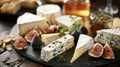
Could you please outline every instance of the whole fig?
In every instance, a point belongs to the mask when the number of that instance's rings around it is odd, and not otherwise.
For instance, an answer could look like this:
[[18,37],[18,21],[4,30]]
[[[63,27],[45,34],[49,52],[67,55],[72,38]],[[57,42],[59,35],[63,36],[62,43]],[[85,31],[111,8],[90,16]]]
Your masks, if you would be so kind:
[[42,45],[42,42],[40,37],[38,36],[36,36],[32,39],[31,44],[34,50],[35,49],[40,49]]

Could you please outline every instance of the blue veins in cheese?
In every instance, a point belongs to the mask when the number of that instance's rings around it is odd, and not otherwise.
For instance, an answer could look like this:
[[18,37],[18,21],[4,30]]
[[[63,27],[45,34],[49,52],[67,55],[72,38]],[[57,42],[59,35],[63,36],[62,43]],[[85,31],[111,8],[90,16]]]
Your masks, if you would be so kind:
[[105,44],[107,42],[109,45],[110,43],[110,46],[115,48],[120,49],[120,28],[115,28],[111,29],[105,29],[97,31],[97,34],[95,38],[95,41],[101,43],[101,44]]
[[42,48],[41,53],[41,59],[46,62],[50,61],[52,59],[58,55],[61,54],[67,50],[68,50],[73,47],[74,47],[74,37],[68,34],[64,36],[63,36],[60,38],[54,41],[48,45]]
[[70,62],[71,63],[72,63],[76,60],[84,53],[88,50],[93,46],[94,42],[93,38],[87,35],[81,34],[79,37],[76,48],[75,49],[73,56]]

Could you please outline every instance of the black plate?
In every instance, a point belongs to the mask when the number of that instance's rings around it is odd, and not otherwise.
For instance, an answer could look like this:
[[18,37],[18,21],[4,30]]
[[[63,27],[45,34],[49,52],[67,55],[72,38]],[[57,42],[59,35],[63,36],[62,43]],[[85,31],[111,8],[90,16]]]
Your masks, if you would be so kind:
[[[73,63],[71,65],[70,61],[73,55],[73,54],[75,47],[65,52],[64,56],[67,60],[67,62],[57,62],[57,58],[55,58],[49,61],[50,62],[45,62],[40,59],[40,50],[33,50],[32,46],[28,43],[28,48],[25,50],[19,50],[15,49],[18,53],[27,58],[31,60],[39,63],[42,64],[55,67],[92,67],[104,65],[112,63],[118,60],[120,60],[120,51],[114,51],[115,55],[115,59],[113,60],[107,60],[102,57],[98,58],[93,58],[88,55],[88,52],[85,53],[80,57]],[[11,34],[16,32],[17,26],[14,26],[14,27],[11,32]]]

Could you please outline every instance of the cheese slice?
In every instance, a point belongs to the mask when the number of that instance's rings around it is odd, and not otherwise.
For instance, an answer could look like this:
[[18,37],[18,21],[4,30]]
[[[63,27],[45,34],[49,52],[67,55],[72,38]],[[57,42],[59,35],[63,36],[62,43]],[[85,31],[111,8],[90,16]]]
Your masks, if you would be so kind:
[[41,53],[41,59],[46,62],[50,61],[52,59],[58,55],[61,54],[67,50],[68,50],[74,46],[74,37],[70,35],[66,35],[54,41],[48,45],[42,48]]
[[20,35],[26,35],[24,34],[29,33],[27,32],[36,26],[38,26],[44,29],[48,29],[49,25],[47,22],[47,20],[45,18],[35,15],[31,13],[24,13],[23,15],[19,16],[17,20],[18,30]]
[[[74,29],[73,28],[73,24],[76,22],[74,21],[70,18],[70,15],[64,15],[62,16],[61,16],[57,18],[56,17],[56,21],[57,25],[65,27],[67,27],[69,31],[73,31]],[[73,16],[71,17],[76,18],[77,21],[80,21],[80,24],[82,24],[81,21],[82,23],[82,18],[81,17]]]
[[[50,34],[42,34],[41,36],[42,42],[45,44],[43,45],[47,45],[61,37],[59,33],[52,33]],[[69,34],[69,32],[64,33],[67,34]]]
[[55,18],[59,17],[60,15],[61,17],[61,10],[59,6],[54,4],[46,4],[48,5],[43,5],[38,7],[37,10],[37,12],[36,12],[38,16],[41,16],[47,18],[47,19],[49,23],[50,24],[52,25],[57,23],[55,23]]
[[113,19],[113,28],[120,28],[120,18],[117,17]]
[[95,41],[101,43],[101,44],[105,44],[107,42],[110,46],[115,48],[120,49],[120,28],[115,28],[111,29],[105,29],[97,31],[97,34],[95,38]]
[[79,37],[76,48],[75,49],[73,56],[70,62],[71,63],[72,63],[76,60],[84,53],[93,46],[94,43],[93,38],[87,35],[81,34]]

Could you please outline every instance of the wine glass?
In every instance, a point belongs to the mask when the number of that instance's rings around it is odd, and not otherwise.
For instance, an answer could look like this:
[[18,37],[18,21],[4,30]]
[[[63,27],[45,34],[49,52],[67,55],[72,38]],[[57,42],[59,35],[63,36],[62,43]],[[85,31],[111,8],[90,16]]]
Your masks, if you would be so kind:
[[119,10],[116,6],[112,6],[112,0],[107,0],[107,6],[102,6],[100,9],[99,7],[99,11],[103,11],[112,15],[115,14],[117,14]]

